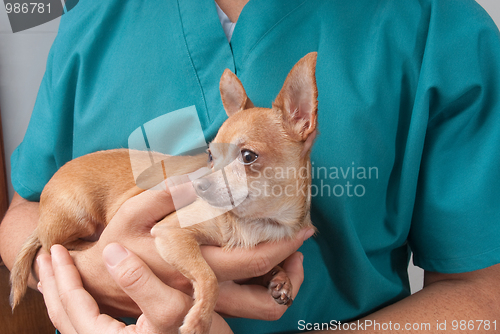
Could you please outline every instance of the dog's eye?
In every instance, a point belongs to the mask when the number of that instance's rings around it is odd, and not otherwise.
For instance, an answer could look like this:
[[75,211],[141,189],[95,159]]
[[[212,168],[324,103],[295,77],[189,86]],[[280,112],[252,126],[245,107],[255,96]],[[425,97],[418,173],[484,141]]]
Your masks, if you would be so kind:
[[252,163],[257,160],[258,156],[257,154],[249,150],[242,150],[241,152],[241,156],[243,164],[247,165]]
[[213,161],[213,157],[212,154],[210,150],[207,150],[208,156],[208,162],[210,165]]

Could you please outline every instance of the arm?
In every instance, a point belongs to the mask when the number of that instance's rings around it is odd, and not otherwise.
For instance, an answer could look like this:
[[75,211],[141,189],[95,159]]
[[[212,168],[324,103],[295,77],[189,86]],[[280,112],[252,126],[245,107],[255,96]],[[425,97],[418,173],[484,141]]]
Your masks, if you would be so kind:
[[[458,321],[458,327],[461,321],[474,323],[474,332],[481,332],[486,331],[481,321],[500,321],[500,289],[498,285],[498,278],[500,274],[500,263],[488,268],[467,273],[453,274],[444,274],[432,272],[425,272],[424,289],[394,304],[380,310],[358,321],[364,327],[359,327],[356,321],[349,324],[351,329],[343,332],[348,333],[368,332],[373,333],[399,333],[403,330],[409,333],[437,332],[437,325],[446,322],[446,331],[443,327],[439,328],[439,333],[457,333],[457,327],[453,331],[453,321]],[[387,326],[392,325],[392,329],[384,330],[374,327],[374,323]],[[408,331],[404,329],[408,326],[418,325],[419,330]],[[464,330],[459,327],[458,332],[464,332]],[[394,330],[399,324],[400,330]],[[365,326],[371,323],[370,327]],[[489,329],[494,332],[493,328]]]
[[[16,193],[15,193],[7,212],[0,225],[0,254],[4,263],[9,270],[12,268],[15,258],[17,254],[24,242],[37,226],[38,222],[38,202],[31,202],[23,198]],[[29,286],[35,290],[37,282],[31,275],[29,282]]]

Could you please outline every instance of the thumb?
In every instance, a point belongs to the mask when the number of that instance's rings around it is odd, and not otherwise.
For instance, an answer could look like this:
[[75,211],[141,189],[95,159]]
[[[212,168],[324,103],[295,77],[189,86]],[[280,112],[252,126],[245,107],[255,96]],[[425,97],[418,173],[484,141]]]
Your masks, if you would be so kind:
[[103,251],[103,258],[112,277],[123,290],[139,307],[151,325],[158,330],[163,331],[173,328],[178,328],[182,323],[183,318],[191,306],[192,300],[189,296],[163,283],[140,258],[130,251],[115,242],[106,246]]
[[125,201],[116,214],[118,217],[127,218],[126,221],[133,222],[139,222],[147,220],[154,224],[169,214],[180,208],[193,202],[196,198],[196,194],[191,182],[180,182],[183,176],[179,176],[173,184],[170,179],[160,183],[160,184],[137,195]]

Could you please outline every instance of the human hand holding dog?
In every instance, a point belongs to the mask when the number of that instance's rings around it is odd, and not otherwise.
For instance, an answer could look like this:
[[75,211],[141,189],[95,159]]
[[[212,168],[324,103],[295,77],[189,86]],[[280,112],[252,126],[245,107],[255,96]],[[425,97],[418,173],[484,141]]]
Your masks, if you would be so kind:
[[[113,279],[124,292],[139,305],[142,312],[135,326],[128,326],[100,312],[97,304],[90,294],[83,288],[82,281],[69,253],[63,246],[56,245],[51,248],[51,257],[46,253],[40,255],[37,260],[41,280],[38,287],[43,294],[50,318],[54,325],[64,334],[105,332],[110,334],[117,333],[177,333],[179,327],[192,304],[192,299],[185,294],[162,283],[138,257],[118,244],[110,244],[104,249],[103,258],[109,272]],[[219,334],[232,333],[230,328],[220,315],[214,312],[210,332]],[[296,261],[286,260],[284,266],[293,271],[301,271],[301,253],[294,253]],[[269,321],[281,313],[270,314]],[[238,292],[231,289],[220,289],[226,292]],[[248,309],[248,300],[244,302]]]
[[[56,327],[64,334],[79,333],[138,333],[142,334],[153,333],[177,333],[186,313],[192,305],[192,299],[187,295],[162,283],[138,257],[118,244],[110,244],[104,249],[103,258],[110,275],[120,288],[138,304],[142,312],[136,325],[128,326],[100,312],[97,304],[90,294],[84,289],[78,272],[67,250],[60,245],[56,245],[51,248],[51,256],[44,254],[40,255],[37,260],[40,270],[40,280],[39,289],[43,294],[50,318]],[[225,334],[233,333],[228,325],[219,315],[214,313],[210,333]]]
[[[111,277],[102,259],[102,252],[108,244],[118,242],[134,253],[138,255],[159,279],[171,287],[191,295],[191,283],[182,275],[167,264],[157,253],[150,230],[155,223],[175,209],[172,203],[172,194],[162,189],[144,192],[128,200],[120,209],[103,232],[97,242],[89,249],[72,253],[74,261],[82,276],[83,285],[97,301],[102,311],[113,316],[138,316],[143,312]],[[263,275],[287,258],[285,268],[294,286],[294,293],[296,294],[303,279],[303,272],[300,253],[294,253],[313,232],[312,230],[304,230],[299,232],[295,239],[278,243],[261,244],[252,249],[238,249],[228,252],[214,246],[202,246],[202,253],[218,278],[222,283],[217,311],[227,315],[263,319],[277,319],[286,311],[286,307],[275,303],[269,296],[267,289],[261,286],[236,284],[232,281]],[[184,196],[187,205],[196,197],[189,186],[180,186],[172,190],[176,197]],[[248,306],[255,303],[255,307]]]

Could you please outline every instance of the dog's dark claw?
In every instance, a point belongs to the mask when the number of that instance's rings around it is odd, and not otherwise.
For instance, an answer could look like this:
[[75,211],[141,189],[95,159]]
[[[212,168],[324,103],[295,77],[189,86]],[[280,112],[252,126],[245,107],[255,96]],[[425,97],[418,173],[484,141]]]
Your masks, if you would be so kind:
[[278,304],[288,306],[292,305],[293,300],[292,297],[292,287],[291,283],[289,279],[284,271],[278,271],[270,282],[268,287],[270,291],[271,295]]

